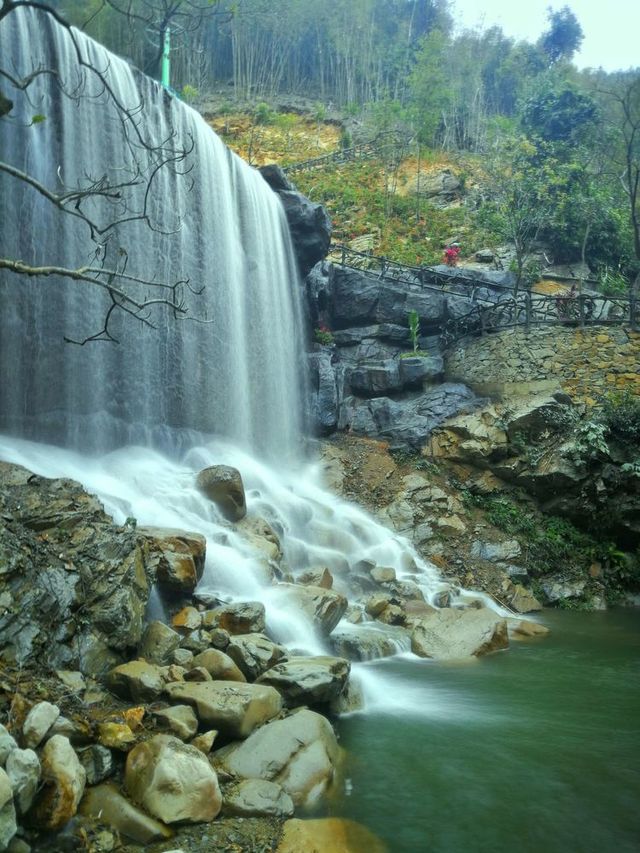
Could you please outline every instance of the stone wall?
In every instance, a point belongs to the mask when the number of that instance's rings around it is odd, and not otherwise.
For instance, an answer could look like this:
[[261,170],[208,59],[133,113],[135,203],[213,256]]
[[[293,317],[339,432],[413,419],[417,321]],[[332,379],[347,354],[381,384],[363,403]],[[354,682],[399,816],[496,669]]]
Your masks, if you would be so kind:
[[640,396],[640,333],[621,327],[560,328],[555,326],[533,328],[528,333],[523,329],[513,329],[460,342],[445,355],[445,378],[450,381],[462,382],[472,387],[476,393],[485,395],[521,394],[562,388],[576,400],[592,405],[597,402],[597,398],[608,392],[628,389]]

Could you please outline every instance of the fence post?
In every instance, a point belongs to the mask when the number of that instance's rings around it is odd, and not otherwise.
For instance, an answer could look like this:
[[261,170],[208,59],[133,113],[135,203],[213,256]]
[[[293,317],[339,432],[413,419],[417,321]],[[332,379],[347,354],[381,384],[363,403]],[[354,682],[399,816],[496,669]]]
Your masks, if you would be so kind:
[[637,331],[636,313],[637,307],[637,298],[635,293],[630,295],[629,306],[630,304],[630,325],[632,331]]
[[482,338],[486,332],[485,313],[485,309],[482,307],[480,307],[480,334]]
[[[532,300],[531,291],[527,290],[525,293],[525,326],[527,333],[530,329],[532,317]],[[516,307],[516,313],[517,311],[517,305]]]
[[585,297],[581,293],[578,297],[579,319],[579,324],[581,328],[584,328],[585,322],[585,302],[584,304]]

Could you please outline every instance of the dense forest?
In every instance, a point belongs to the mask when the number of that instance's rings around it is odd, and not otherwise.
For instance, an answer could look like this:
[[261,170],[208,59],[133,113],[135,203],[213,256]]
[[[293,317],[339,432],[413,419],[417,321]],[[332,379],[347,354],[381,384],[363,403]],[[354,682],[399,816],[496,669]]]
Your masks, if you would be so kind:
[[303,94],[316,102],[319,113],[335,110],[345,117],[365,117],[372,131],[399,129],[419,147],[481,154],[491,193],[479,201],[483,223],[516,248],[518,279],[526,278],[531,242],[544,241],[558,262],[583,259],[610,289],[637,288],[640,265],[640,71],[636,68],[609,74],[601,69],[578,70],[571,62],[583,39],[580,23],[569,7],[548,12],[547,28],[536,42],[514,41],[497,26],[484,31],[465,30],[463,21],[455,21],[448,0],[329,0],[320,4],[306,0],[218,0],[58,0],[53,4],[65,17],[150,74],[160,77],[164,45],[170,49],[173,88],[188,100],[215,91],[225,100],[248,104],[250,109],[284,93]]

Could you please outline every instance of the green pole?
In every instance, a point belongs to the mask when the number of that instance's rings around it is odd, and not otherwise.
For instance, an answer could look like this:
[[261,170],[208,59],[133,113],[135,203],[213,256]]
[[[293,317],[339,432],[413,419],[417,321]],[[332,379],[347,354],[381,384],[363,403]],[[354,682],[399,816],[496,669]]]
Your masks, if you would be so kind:
[[165,31],[164,38],[162,62],[161,82],[164,87],[169,88],[170,84],[170,29],[168,26]]

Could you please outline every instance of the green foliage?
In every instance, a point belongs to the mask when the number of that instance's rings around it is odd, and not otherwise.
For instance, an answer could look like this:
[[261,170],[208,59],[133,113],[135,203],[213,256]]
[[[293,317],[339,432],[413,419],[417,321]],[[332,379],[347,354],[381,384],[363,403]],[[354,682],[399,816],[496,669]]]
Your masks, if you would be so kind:
[[277,114],[265,101],[257,104],[253,112],[254,122],[259,125],[266,125],[273,124],[277,115]]
[[621,273],[619,269],[613,269],[605,264],[599,271],[598,279],[600,289],[603,294],[608,296],[627,295],[629,287],[629,283],[625,276]]
[[413,347],[414,355],[419,350],[420,322],[418,312],[412,309],[408,314],[408,323],[410,335]]
[[182,100],[190,104],[196,101],[199,96],[199,92],[197,88],[189,84],[185,84],[182,88],[180,95],[181,95]]
[[584,34],[576,16],[567,5],[558,10],[548,9],[548,18],[549,28],[543,34],[540,40],[540,45],[549,58],[549,62],[553,64],[561,60],[570,60],[579,49],[584,38]]
[[325,326],[320,326],[314,330],[314,340],[318,343],[322,345],[332,345],[334,342],[334,337],[332,332]]
[[576,429],[572,456],[575,462],[579,464],[583,464],[601,457],[607,457],[609,454],[609,448],[606,439],[609,429],[606,423],[596,420],[586,420],[579,424]]
[[633,445],[640,445],[640,398],[628,390],[610,393],[602,402],[602,415],[606,426],[613,437],[625,443]]

